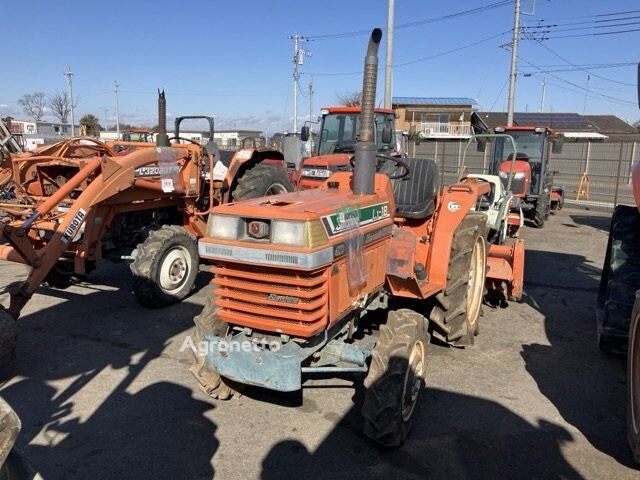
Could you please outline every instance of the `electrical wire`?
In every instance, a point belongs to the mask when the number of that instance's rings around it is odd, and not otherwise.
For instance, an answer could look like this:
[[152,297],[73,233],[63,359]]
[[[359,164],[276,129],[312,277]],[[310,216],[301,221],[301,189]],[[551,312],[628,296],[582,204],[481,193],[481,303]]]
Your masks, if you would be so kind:
[[[466,10],[454,13],[406,23],[402,24],[398,24],[394,26],[394,30],[399,30],[427,24],[434,23],[464,16],[480,13],[502,7],[513,3],[513,0],[502,0],[497,2],[492,3]],[[307,38],[312,41],[319,41],[335,39],[340,39],[369,34],[371,29],[365,30],[358,30],[346,32],[308,36]]]
[[[510,32],[510,30],[479,40],[445,51],[432,55],[405,62],[393,64],[393,68],[399,68],[417,63],[423,62],[450,54],[479,45],[500,37]],[[359,75],[363,73],[361,70],[360,71],[348,72],[328,72],[324,73],[320,72],[313,72],[312,75],[325,76],[336,76]],[[378,72],[382,71],[386,67],[378,67]]]
[[573,67],[575,67],[596,78],[598,78],[609,82],[626,86],[636,87],[636,84],[626,83],[628,82],[623,82],[600,75],[596,74],[585,68],[578,67],[574,64],[558,53],[553,50],[549,47],[540,41],[536,41],[540,46],[556,57]]
[[545,73],[553,78],[557,80],[568,84],[583,91],[589,94],[595,95],[601,99],[605,99],[619,104],[631,106],[635,105],[635,102],[634,102],[604,94],[599,94],[592,91],[588,89],[563,78],[556,75],[552,73],[545,72],[536,65],[528,61],[520,56],[517,56],[519,60],[528,64],[532,66],[540,71],[540,73]]

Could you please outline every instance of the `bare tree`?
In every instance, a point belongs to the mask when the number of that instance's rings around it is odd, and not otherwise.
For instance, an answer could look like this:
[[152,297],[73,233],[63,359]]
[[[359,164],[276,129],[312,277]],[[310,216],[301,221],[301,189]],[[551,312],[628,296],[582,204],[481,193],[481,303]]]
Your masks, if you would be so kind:
[[353,91],[349,92],[344,92],[336,93],[336,100],[340,105],[352,107],[357,106],[361,106],[361,93],[357,91]]
[[68,95],[66,91],[56,91],[54,94],[49,96],[48,103],[51,109],[53,114],[61,123],[65,124],[67,123],[71,108],[71,103],[69,99]]
[[35,92],[31,94],[25,94],[18,100],[18,104],[21,105],[25,113],[30,116],[33,120],[37,122],[41,120],[44,116],[45,110],[45,94],[42,92]]

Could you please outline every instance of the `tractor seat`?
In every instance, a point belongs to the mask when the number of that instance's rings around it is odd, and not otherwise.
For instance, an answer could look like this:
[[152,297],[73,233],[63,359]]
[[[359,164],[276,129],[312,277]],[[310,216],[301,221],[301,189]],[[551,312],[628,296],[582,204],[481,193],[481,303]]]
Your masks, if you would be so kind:
[[[435,201],[438,189],[438,169],[435,160],[416,158],[402,158],[409,168],[409,174],[403,178],[391,180],[396,208],[396,215],[403,218],[422,219],[430,217],[435,209]],[[379,171],[391,176],[401,174],[405,169],[390,161],[386,161]]]

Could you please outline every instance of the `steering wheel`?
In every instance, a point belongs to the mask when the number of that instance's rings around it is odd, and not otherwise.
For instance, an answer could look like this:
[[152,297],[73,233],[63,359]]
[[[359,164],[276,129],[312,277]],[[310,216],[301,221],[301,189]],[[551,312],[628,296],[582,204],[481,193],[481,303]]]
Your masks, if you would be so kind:
[[189,142],[196,145],[200,146],[201,145],[199,142],[189,139],[182,137],[176,137],[174,136],[169,138],[169,141],[174,140]]
[[[389,160],[395,163],[395,164],[403,169],[400,174],[392,175],[390,174],[388,175],[391,180],[401,179],[409,175],[410,169],[408,165],[398,157],[392,157],[380,154],[376,154],[376,158],[384,160],[385,162]],[[355,169],[355,155],[352,155],[349,160],[352,169]]]
[[397,166],[402,168],[401,173],[393,175],[388,175],[391,180],[401,179],[409,175],[410,171],[409,166],[402,160],[398,157],[393,157],[385,155],[380,154],[376,154],[376,158],[381,159],[385,161],[390,161],[394,162]]

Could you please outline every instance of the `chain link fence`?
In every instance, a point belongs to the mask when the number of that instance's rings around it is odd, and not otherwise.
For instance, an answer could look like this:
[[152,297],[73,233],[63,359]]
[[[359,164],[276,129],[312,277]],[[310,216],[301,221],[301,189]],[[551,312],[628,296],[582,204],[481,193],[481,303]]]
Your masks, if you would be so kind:
[[[640,159],[640,144],[636,142],[587,142],[573,143],[565,142],[562,154],[550,154],[550,170],[554,172],[554,187],[565,187],[565,202],[587,206],[610,208],[617,204],[635,204],[632,193],[630,171],[632,163]],[[446,185],[456,181],[467,140],[454,141],[423,141],[419,144],[409,141],[405,145],[405,152],[411,156],[435,159],[438,165],[441,184]],[[467,149],[465,165],[470,173],[488,173],[491,153],[491,144],[489,143],[485,152],[477,152],[474,144]]]

